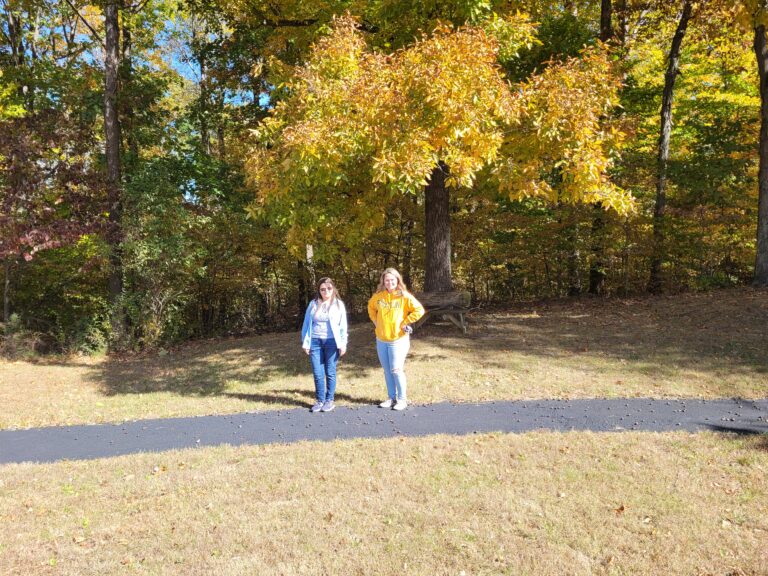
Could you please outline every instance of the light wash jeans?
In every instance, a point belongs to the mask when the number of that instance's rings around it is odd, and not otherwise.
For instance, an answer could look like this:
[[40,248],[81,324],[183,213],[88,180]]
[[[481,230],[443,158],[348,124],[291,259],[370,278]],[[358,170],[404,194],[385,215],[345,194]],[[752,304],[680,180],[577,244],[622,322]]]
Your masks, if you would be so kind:
[[410,347],[410,337],[406,335],[392,342],[387,342],[377,339],[376,343],[378,356],[383,369],[389,398],[396,400],[407,400],[407,383],[406,376],[404,372],[404,363]]
[[339,351],[334,338],[332,337],[327,339],[311,338],[310,355],[310,359],[312,367],[316,393],[316,398],[317,402],[333,401],[336,387],[336,367],[339,357]]

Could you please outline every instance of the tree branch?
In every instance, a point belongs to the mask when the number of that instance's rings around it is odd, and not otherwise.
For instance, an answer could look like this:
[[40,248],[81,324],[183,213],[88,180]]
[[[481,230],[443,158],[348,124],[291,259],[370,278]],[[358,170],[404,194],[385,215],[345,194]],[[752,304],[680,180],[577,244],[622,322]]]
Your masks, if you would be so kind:
[[11,38],[6,34],[4,29],[0,28],[0,34],[1,32],[4,39],[5,39],[6,43],[11,44]]
[[142,10],[147,4],[150,0],[142,0],[137,4],[135,5],[131,4],[131,5],[126,7],[128,11],[134,14],[136,14]]
[[75,6],[74,6],[70,0],[66,0],[66,2],[78,17],[89,30],[102,46],[105,47],[105,43],[98,33],[96,31],[79,12]]

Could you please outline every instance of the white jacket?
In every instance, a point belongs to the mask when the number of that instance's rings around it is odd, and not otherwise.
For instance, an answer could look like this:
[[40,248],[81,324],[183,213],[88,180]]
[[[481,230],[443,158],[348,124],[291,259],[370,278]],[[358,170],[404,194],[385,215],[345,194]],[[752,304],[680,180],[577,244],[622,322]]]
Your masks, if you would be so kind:
[[[340,349],[346,349],[348,340],[348,330],[346,309],[344,304],[340,299],[336,298],[334,303],[329,309],[329,318],[331,330],[337,346]],[[301,332],[302,348],[309,349],[311,344],[313,318],[318,306],[315,298],[308,304]]]

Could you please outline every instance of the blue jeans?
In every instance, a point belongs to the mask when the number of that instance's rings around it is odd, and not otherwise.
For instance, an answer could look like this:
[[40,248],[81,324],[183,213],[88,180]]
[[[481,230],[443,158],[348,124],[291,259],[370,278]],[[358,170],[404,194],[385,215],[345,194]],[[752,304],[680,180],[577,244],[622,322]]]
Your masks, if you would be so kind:
[[376,343],[378,356],[383,369],[389,398],[396,400],[407,400],[407,382],[404,370],[404,363],[410,347],[410,337],[406,335],[397,340],[390,342],[381,341],[377,339]]
[[339,351],[334,338],[332,337],[327,339],[311,338],[310,350],[309,354],[313,372],[316,394],[316,398],[317,402],[333,401],[336,387],[336,367],[339,357]]

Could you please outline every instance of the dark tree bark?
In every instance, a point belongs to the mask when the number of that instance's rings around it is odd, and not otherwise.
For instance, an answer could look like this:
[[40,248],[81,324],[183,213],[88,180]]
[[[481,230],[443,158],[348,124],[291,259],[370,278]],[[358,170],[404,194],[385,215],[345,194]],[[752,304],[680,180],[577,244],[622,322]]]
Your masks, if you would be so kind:
[[761,108],[760,112],[761,122],[759,141],[759,158],[758,187],[759,191],[757,233],[757,241],[755,267],[753,285],[757,287],[768,287],[768,49],[766,43],[766,29],[764,25],[760,25],[755,28],[754,39],[754,50],[757,60],[761,100]]
[[3,302],[3,322],[6,323],[10,320],[10,291],[11,269],[11,258],[6,258],[4,262],[4,279]]
[[308,294],[308,286],[306,277],[307,275],[304,263],[302,260],[297,260],[297,303],[299,308],[299,312],[297,316],[297,328],[301,328],[304,317],[304,313],[310,301]]
[[401,274],[406,285],[410,288],[412,284],[412,271],[414,244],[414,229],[415,231],[414,210],[417,205],[417,200],[415,196],[410,196],[403,200],[401,207],[401,233],[402,255]]
[[226,156],[225,130],[223,124],[222,126],[221,121],[217,127],[217,132],[218,154],[219,160],[223,162]]
[[627,0],[617,0],[616,9],[616,15],[618,20],[616,37],[618,42],[621,46],[625,46],[628,31],[627,8]]
[[612,18],[612,0],[601,0],[600,29],[600,40],[603,42],[607,42],[613,37]]
[[[135,113],[133,97],[122,99],[121,104],[122,114],[125,131],[121,130],[125,134],[129,157],[126,163],[126,172],[130,173],[130,168],[138,161],[139,153],[139,147],[135,129]],[[130,94],[133,80],[132,52],[132,34],[130,28],[125,21],[125,6],[123,6],[122,49],[120,68],[120,93],[125,94]]]
[[580,231],[578,222],[574,222],[566,228],[567,241],[571,248],[568,254],[567,261],[568,291],[568,295],[572,297],[582,294],[582,285],[580,265],[581,263],[581,253],[579,247],[579,235]]
[[121,136],[118,109],[119,56],[120,44],[119,15],[119,0],[108,0],[104,8],[105,18],[105,83],[104,104],[105,150],[107,170],[107,189],[109,209],[109,223],[108,240],[110,247],[110,257],[109,294],[112,305],[112,327],[113,347],[121,348],[125,342],[125,321],[123,308],[120,302],[123,289],[122,268],[122,206],[120,140]]
[[8,7],[5,11],[7,25],[8,37],[11,50],[12,59],[11,60],[15,66],[23,66],[25,58],[24,52],[23,34],[21,18]]
[[[604,293],[606,276],[605,267],[605,244],[604,240],[606,224],[605,220],[606,216],[602,204],[598,202],[593,205],[594,212],[591,229],[591,257],[589,273],[589,285],[588,290],[589,294],[597,295]],[[600,27],[600,41],[607,42],[613,38],[612,17],[612,0],[601,0]]]
[[210,128],[208,121],[208,113],[210,109],[210,99],[207,60],[204,51],[201,50],[199,55],[200,77],[200,106],[199,117],[200,127],[201,149],[204,154],[211,155]]
[[430,180],[425,189],[425,230],[426,250],[424,291],[452,291],[451,260],[450,218],[449,205],[449,192],[445,184],[448,168],[444,163],[440,162],[433,170]]
[[686,0],[675,32],[668,57],[668,63],[665,75],[665,83],[663,92],[657,162],[657,180],[653,227],[653,250],[651,262],[648,289],[651,293],[661,293],[663,285],[662,270],[665,253],[665,221],[667,172],[672,124],[672,108],[676,78],[679,74],[679,62],[682,43],[691,17],[692,7],[690,0]]
[[414,220],[408,215],[404,226],[403,251],[402,275],[405,283],[410,289],[412,282],[412,266],[413,244]]

